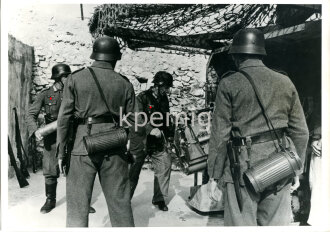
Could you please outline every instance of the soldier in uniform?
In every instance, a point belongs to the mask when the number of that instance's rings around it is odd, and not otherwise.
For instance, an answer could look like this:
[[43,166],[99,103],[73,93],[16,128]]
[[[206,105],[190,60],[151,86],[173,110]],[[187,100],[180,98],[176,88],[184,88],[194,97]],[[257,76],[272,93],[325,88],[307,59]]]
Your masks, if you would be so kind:
[[143,132],[139,131],[139,133],[130,132],[130,152],[135,158],[135,163],[131,166],[129,175],[131,184],[131,197],[133,197],[135,189],[137,185],[140,173],[145,159],[148,154],[151,156],[152,163],[154,170],[154,193],[152,201],[152,204],[157,205],[160,210],[167,211],[168,209],[165,202],[165,197],[167,196],[168,192],[171,170],[171,155],[165,150],[165,142],[173,133],[169,125],[171,123],[166,121],[166,115],[169,111],[169,103],[167,95],[171,86],[172,88],[173,78],[169,73],[162,71],[155,73],[153,82],[154,86],[147,90],[140,93],[137,97],[137,112],[144,112],[147,117],[147,123],[144,128]]
[[89,155],[83,143],[83,136],[92,135],[100,132],[107,131],[114,127],[115,120],[119,123],[121,109],[126,116],[129,123],[134,123],[134,114],[129,112],[134,112],[135,106],[135,96],[133,87],[127,78],[114,71],[115,66],[117,61],[121,59],[121,54],[118,42],[114,39],[106,36],[99,38],[94,41],[92,54],[90,58],[95,60],[91,66],[102,89],[111,112],[110,113],[102,98],[97,86],[89,69],[83,69],[69,76],[64,91],[64,95],[58,119],[58,131],[57,135],[59,164],[62,171],[65,144],[68,142],[68,132],[70,119],[74,116],[78,125],[76,132],[73,148],[71,152],[70,168],[66,180],[67,217],[66,222],[67,227],[88,227],[88,210],[91,199],[95,177],[98,173],[102,188],[107,204],[111,223],[113,227],[117,227],[121,226],[130,227],[134,226],[134,223],[130,199],[130,187],[128,175],[128,162],[122,158],[122,153],[110,154],[112,153]]
[[319,93],[315,101],[314,109],[312,113],[311,120],[311,129],[310,148],[311,152],[310,156],[309,179],[309,184],[311,192],[310,206],[310,210],[308,219],[307,224],[314,226],[320,226],[324,224],[324,220],[322,216],[322,206],[324,203],[322,200],[322,165],[322,146],[321,123],[321,93]]
[[[213,115],[209,148],[208,171],[210,177],[209,192],[211,199],[217,198],[216,191],[218,179],[223,180],[224,196],[224,226],[262,226],[289,225],[291,210],[290,191],[295,189],[300,185],[298,176],[283,181],[269,190],[258,194],[253,194],[244,184],[242,175],[248,166],[248,160],[252,167],[259,160],[265,159],[270,154],[276,150],[274,143],[277,143],[270,134],[269,130],[252,86],[247,78],[241,72],[232,72],[225,75],[220,81],[216,96],[215,111]],[[308,131],[302,107],[295,87],[288,77],[266,67],[262,61],[262,57],[266,55],[264,44],[264,35],[258,29],[243,29],[235,34],[232,45],[229,51],[238,70],[242,70],[249,74],[254,81],[269,117],[278,133],[282,142],[294,149],[294,146],[303,163],[308,140]],[[240,177],[240,187],[242,198],[242,212],[239,208],[229,164],[226,145],[231,137],[241,137],[240,141],[245,141],[246,136],[251,136],[252,143],[248,152],[246,143],[239,144],[240,149],[239,159],[241,176]]]
[[63,88],[67,77],[71,72],[70,67],[65,64],[58,64],[53,66],[51,79],[56,80],[53,86],[41,92],[29,109],[26,118],[27,125],[29,133],[29,137],[34,136],[38,140],[44,139],[43,166],[43,173],[45,177],[45,188],[47,200],[40,210],[41,213],[48,213],[56,206],[56,195],[57,179],[59,176],[59,170],[56,155],[56,131],[43,138],[38,130],[37,119],[42,107],[45,109],[45,123],[48,124],[54,121],[56,121],[63,96]]

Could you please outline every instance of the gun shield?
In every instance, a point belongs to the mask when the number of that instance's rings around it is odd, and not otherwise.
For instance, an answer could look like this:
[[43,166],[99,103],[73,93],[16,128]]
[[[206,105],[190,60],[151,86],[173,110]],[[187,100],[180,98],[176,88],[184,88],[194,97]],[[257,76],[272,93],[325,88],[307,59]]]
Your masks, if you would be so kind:
[[270,155],[269,158],[261,161],[246,171],[243,176],[245,182],[247,186],[252,187],[256,193],[264,191],[268,187],[276,183],[281,180],[295,176],[295,174],[302,166],[301,160],[297,154],[291,151],[282,151],[280,152],[275,152]]

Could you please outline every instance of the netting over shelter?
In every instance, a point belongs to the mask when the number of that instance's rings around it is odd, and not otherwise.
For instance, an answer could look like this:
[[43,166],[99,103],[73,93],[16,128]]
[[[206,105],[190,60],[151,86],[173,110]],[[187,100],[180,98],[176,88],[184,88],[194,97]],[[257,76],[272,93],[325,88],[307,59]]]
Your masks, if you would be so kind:
[[234,33],[240,29],[246,27],[263,28],[271,26],[275,27],[280,26],[289,26],[290,22],[295,24],[303,22],[316,12],[320,10],[316,7],[308,7],[301,5],[284,5],[287,7],[265,4],[236,5],[226,4],[117,4],[105,4],[97,7],[89,23],[90,31],[95,38],[101,35],[108,35],[120,38],[121,46],[127,46],[132,49],[151,47],[157,47],[185,51],[195,53],[203,53],[203,51],[212,50],[227,45],[229,40],[232,39]]

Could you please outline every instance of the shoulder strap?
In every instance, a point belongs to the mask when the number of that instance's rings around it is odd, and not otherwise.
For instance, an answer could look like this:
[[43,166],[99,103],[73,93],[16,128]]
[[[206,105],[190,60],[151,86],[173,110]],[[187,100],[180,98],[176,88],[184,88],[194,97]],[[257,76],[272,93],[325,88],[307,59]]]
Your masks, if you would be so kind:
[[263,104],[256,86],[250,75],[246,72],[242,70],[238,71],[243,74],[249,81],[251,84],[253,88],[259,104],[262,110],[262,112],[266,120],[267,124],[269,128],[269,129],[273,131],[275,135],[277,140],[278,140],[279,145],[281,144],[280,139],[267,113]]
[[94,70],[92,68],[88,67],[88,69],[92,75],[93,78],[97,86],[100,93],[101,97],[105,104],[114,122],[115,126],[118,126],[117,123],[114,118],[112,112],[111,114],[110,108],[106,100],[105,96],[99,83],[95,74]]

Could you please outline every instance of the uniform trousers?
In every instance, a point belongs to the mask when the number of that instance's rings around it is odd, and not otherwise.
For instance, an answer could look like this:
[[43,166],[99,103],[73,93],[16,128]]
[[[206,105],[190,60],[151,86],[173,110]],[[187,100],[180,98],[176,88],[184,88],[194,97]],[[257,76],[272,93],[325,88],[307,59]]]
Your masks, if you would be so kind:
[[254,194],[249,191],[245,187],[241,186],[242,200],[242,213],[239,209],[235,192],[234,183],[226,183],[224,194],[224,225],[227,226],[286,226],[290,224],[291,206],[291,202],[290,191],[291,183],[286,184],[282,189],[275,193],[274,192],[268,193],[264,192],[260,194]]
[[128,163],[122,159],[119,155],[114,155],[106,159],[102,156],[94,156],[93,160],[88,156],[77,156],[71,155],[70,168],[66,182],[67,213],[66,222],[67,227],[88,227],[88,219],[92,193],[96,174],[98,174],[102,189],[107,203],[110,220],[112,227],[134,227],[134,222],[130,198],[130,185],[128,175]]
[[43,174],[45,178],[45,184],[48,185],[56,184],[57,183],[57,179],[59,176],[59,172],[58,161],[56,157],[56,145],[55,143],[49,146],[45,146],[45,148],[43,152],[43,161],[42,159],[43,165]]
[[[154,170],[154,193],[153,197],[152,202],[164,201],[168,194],[169,184],[170,180],[171,168],[172,161],[171,160],[171,155],[164,151],[154,152],[151,156],[152,165]],[[139,179],[139,177],[144,161],[147,155],[142,149],[134,154],[135,160],[134,164],[130,167],[130,179],[132,188],[131,191],[132,196],[134,192]]]
[[317,226],[324,225],[324,219],[322,216],[322,207],[324,204],[322,194],[322,157],[317,155],[315,155],[312,151],[311,158],[309,174],[309,182],[311,190],[311,206],[309,216],[307,223],[313,226]]

